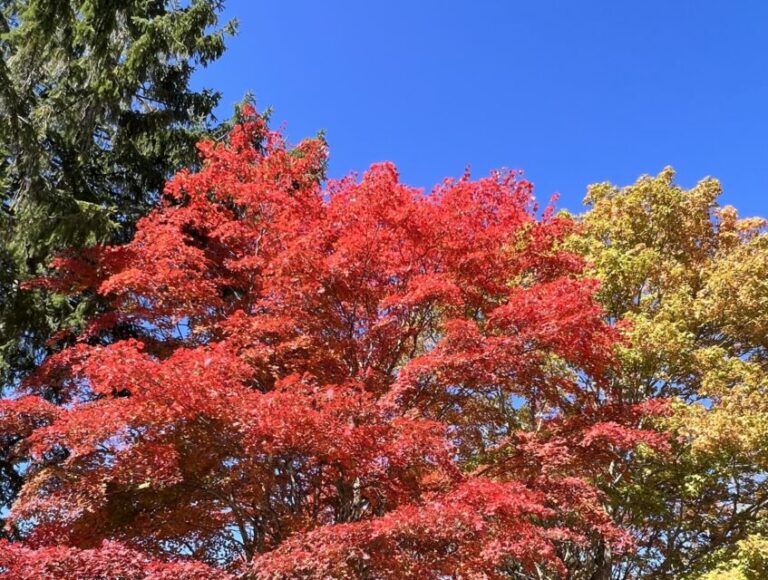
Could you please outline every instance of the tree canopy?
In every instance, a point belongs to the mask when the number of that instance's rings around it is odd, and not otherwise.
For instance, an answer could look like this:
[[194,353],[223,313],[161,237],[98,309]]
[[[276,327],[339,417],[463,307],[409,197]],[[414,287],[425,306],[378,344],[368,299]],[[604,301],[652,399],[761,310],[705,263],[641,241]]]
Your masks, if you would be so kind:
[[[609,491],[614,521],[634,529],[638,555],[625,562],[617,577],[649,576],[656,578],[696,577],[732,558],[746,559],[747,552],[764,553],[767,499],[766,464],[768,354],[768,236],[763,218],[740,219],[734,207],[719,207],[720,183],[709,177],[687,191],[674,183],[674,171],[668,168],[655,177],[645,176],[624,189],[606,183],[592,186],[585,201],[589,206],[575,246],[591,263],[589,274],[601,280],[600,298],[610,318],[624,327],[628,342],[620,347],[620,371],[613,379],[614,388],[627,403],[659,396],[674,401],[674,412],[665,426],[674,434],[674,461],[654,457],[635,464],[633,482],[616,482]],[[763,563],[758,572],[734,578],[759,578],[768,573]]]
[[512,170],[445,180],[428,192],[403,183],[393,163],[378,163],[362,174],[327,180],[328,145],[321,136],[291,146],[246,99],[232,121],[217,125],[212,113],[219,94],[189,87],[193,71],[219,58],[235,23],[217,24],[223,3],[216,0],[0,0],[0,546],[0,579],[194,579],[361,578],[630,580],[635,578],[760,580],[768,575],[768,222],[720,205],[721,183],[709,177],[688,190],[677,184],[671,167],[625,187],[603,182],[590,187],[580,216],[536,204],[532,185]]
[[[112,562],[119,572],[184,560],[251,577],[408,577],[550,575],[588,578],[596,555],[628,549],[629,537],[604,510],[599,485],[626,471],[635,452],[667,453],[668,438],[648,423],[666,412],[662,401],[623,402],[610,382],[619,332],[606,322],[595,298],[596,284],[583,276],[585,261],[563,247],[576,224],[547,210],[538,216],[529,184],[512,173],[445,181],[428,195],[402,184],[392,164],[375,165],[358,180],[352,177],[321,186],[326,145],[311,139],[291,149],[249,109],[226,143],[200,145],[205,159],[201,172],[182,171],[166,186],[167,201],[138,223],[135,239],[122,246],[99,246],[57,260],[58,275],[36,284],[71,295],[97,292],[111,307],[91,320],[74,344],[44,361],[17,398],[3,402],[0,429],[18,439],[14,452],[26,463],[25,483],[9,519],[23,542],[7,547],[7,570],[54,570],[55,562],[73,562],[64,575]],[[133,327],[132,338],[116,339],[115,325]]]

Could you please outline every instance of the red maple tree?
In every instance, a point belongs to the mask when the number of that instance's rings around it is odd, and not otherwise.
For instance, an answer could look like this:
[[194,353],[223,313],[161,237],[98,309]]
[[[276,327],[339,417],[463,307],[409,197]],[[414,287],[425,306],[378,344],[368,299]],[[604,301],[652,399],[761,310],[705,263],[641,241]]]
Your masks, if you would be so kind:
[[165,203],[140,223],[134,240],[126,246],[97,248],[57,260],[58,277],[37,283],[70,295],[95,291],[109,304],[68,347],[45,362],[16,399],[1,402],[0,430],[18,440],[15,451],[26,463],[26,482],[9,520],[24,541],[0,545],[0,577],[248,578],[333,577],[388,578],[505,577],[538,573],[564,575],[581,548],[597,544],[625,548],[626,536],[611,524],[595,485],[609,468],[615,474],[638,444],[664,446],[661,434],[638,427],[654,407],[615,404],[607,379],[617,338],[594,299],[595,283],[582,278],[583,261],[560,246],[575,224],[547,210],[538,218],[530,184],[511,171],[480,179],[446,180],[428,195],[402,184],[392,164],[377,164],[362,176],[323,184],[325,143],[310,139],[291,149],[249,109],[226,143],[202,143],[203,169],[178,174],[167,186]]

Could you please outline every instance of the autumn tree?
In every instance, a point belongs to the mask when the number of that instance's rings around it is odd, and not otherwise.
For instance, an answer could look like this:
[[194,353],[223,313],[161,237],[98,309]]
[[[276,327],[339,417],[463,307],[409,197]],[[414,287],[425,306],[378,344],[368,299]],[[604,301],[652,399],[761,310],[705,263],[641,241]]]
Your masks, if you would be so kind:
[[632,403],[659,396],[675,399],[674,412],[666,424],[674,433],[673,460],[650,453],[636,458],[631,468],[632,480],[617,477],[604,489],[610,499],[608,509],[618,525],[632,530],[638,550],[615,562],[610,572],[614,578],[763,578],[768,571],[765,565],[768,497],[768,398],[765,392],[768,368],[768,239],[763,218],[740,219],[735,209],[718,205],[722,187],[711,177],[686,190],[675,183],[673,171],[668,168],[656,176],[644,176],[624,189],[605,182],[591,187],[585,202],[590,206],[573,246],[590,260],[589,274],[601,280],[599,298],[609,318],[623,326],[627,341],[619,347],[620,371],[611,377],[612,388],[623,402]]
[[594,296],[598,285],[584,276],[584,259],[563,248],[574,221],[535,208],[530,185],[514,173],[495,173],[484,179],[446,180],[427,195],[401,183],[392,164],[376,164],[362,176],[324,183],[325,143],[310,139],[291,149],[248,108],[226,143],[202,143],[203,167],[199,172],[182,171],[167,185],[164,204],[138,223],[135,239],[123,246],[99,246],[57,259],[58,276],[36,282],[36,287],[70,296],[96,292],[110,307],[91,319],[68,348],[48,358],[15,397],[0,406],[0,431],[25,469],[25,483],[9,522],[22,541],[0,547],[0,567],[8,578],[113,575],[122,577],[379,578],[494,578],[589,577],[597,566],[595,546],[616,555],[631,547],[629,536],[610,519],[599,484],[623,471],[642,449],[663,454],[669,442],[648,422],[666,413],[666,404],[651,398],[626,403],[612,382],[618,336]]

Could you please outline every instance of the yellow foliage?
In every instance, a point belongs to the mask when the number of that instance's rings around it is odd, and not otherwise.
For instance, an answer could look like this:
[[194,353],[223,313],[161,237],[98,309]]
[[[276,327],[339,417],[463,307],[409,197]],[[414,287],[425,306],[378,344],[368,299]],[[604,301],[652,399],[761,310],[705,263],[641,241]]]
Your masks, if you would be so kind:
[[717,569],[702,578],[768,578],[768,574],[750,577],[740,563],[717,568],[712,554],[732,555],[736,549],[741,562],[749,554],[763,554],[768,541],[750,533],[768,519],[768,248],[766,220],[759,218],[740,219],[734,207],[719,207],[720,182],[708,177],[687,191],[674,183],[675,171],[665,168],[658,176],[643,176],[633,185],[621,189],[607,182],[591,186],[585,201],[590,210],[581,217],[583,228],[570,244],[589,259],[591,275],[601,280],[600,297],[610,318],[623,324],[628,341],[620,350],[622,369],[615,379],[615,390],[631,403],[655,396],[673,397],[677,402],[666,426],[675,434],[676,464],[642,463],[634,476],[637,481],[622,494],[615,493],[611,511],[634,523],[639,544],[656,560],[637,563],[638,569],[654,577],[664,571],[665,577],[691,576],[695,569]]
[[733,558],[729,559],[722,563],[715,569],[698,577],[698,580],[762,580],[768,577],[768,538],[756,534],[738,542],[736,552]]

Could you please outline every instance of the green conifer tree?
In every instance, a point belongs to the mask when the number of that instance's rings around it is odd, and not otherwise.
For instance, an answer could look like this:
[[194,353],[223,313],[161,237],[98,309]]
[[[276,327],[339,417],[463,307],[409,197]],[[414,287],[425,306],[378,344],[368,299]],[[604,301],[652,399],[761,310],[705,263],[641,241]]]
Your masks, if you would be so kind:
[[[94,299],[73,302],[41,292],[20,291],[24,281],[44,273],[54,255],[63,249],[130,240],[135,222],[157,201],[166,178],[178,168],[194,166],[196,157],[195,143],[204,135],[216,130],[212,113],[220,95],[212,90],[192,91],[189,80],[196,67],[208,65],[223,54],[226,37],[234,32],[235,22],[217,25],[224,3],[217,0],[0,0],[0,287],[0,389],[7,393],[57,345],[50,340],[61,330],[73,326],[99,306]],[[20,468],[6,452],[12,442],[0,441],[0,507],[11,502],[21,482]]]

